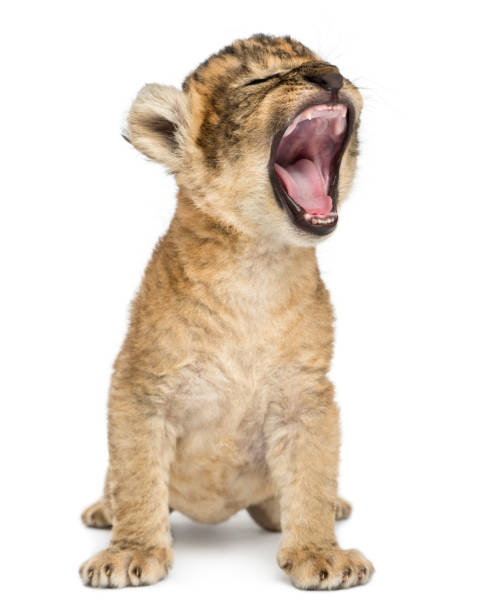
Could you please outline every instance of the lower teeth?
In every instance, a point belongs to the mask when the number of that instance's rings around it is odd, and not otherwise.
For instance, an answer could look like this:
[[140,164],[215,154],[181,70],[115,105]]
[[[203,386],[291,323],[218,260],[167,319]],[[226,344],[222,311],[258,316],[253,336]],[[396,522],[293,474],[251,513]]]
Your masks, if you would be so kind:
[[311,221],[312,224],[330,224],[334,222],[336,217],[332,216],[325,218],[319,218],[313,217],[309,214],[305,214],[303,218],[307,221]]

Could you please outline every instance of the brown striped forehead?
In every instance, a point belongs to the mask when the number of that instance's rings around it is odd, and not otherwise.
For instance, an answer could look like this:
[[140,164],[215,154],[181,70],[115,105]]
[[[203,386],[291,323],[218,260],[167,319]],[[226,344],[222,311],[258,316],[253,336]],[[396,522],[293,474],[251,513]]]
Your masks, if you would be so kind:
[[184,91],[188,91],[191,82],[202,85],[211,83],[226,74],[229,82],[252,74],[256,75],[262,71],[288,69],[307,61],[318,59],[312,51],[299,42],[289,37],[275,37],[262,34],[257,34],[248,39],[236,41],[210,57],[185,79],[182,86]]

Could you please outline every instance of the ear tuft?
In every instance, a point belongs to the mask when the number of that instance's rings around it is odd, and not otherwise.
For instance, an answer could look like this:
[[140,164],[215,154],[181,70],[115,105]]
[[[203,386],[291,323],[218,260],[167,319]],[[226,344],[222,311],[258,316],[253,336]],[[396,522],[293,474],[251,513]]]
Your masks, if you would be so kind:
[[167,166],[171,172],[176,172],[180,165],[188,124],[188,110],[186,94],[174,87],[155,84],[149,84],[141,89],[131,107],[128,118],[128,139],[136,148],[150,158]]

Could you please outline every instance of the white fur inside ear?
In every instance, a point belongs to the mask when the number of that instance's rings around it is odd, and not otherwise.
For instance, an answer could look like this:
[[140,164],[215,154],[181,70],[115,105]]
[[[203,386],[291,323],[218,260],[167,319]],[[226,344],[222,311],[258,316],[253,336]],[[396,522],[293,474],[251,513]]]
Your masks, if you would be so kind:
[[128,116],[128,125],[127,134],[130,141],[137,149],[153,160],[164,164],[171,172],[175,172],[179,169],[188,123],[187,97],[184,93],[175,87],[156,84],[147,84],[141,89],[131,107]]

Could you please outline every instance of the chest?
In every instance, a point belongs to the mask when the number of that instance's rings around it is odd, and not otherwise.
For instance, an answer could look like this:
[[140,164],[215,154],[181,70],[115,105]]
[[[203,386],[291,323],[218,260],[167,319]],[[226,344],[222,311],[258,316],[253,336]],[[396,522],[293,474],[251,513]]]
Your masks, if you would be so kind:
[[171,399],[169,406],[175,420],[195,429],[212,426],[214,431],[243,432],[260,427],[269,403],[283,396],[291,394],[308,382],[309,371],[314,370],[327,372],[332,344],[332,315],[328,295],[315,269],[306,268],[301,274],[275,260],[267,262],[250,258],[242,260],[231,270],[213,275],[213,282],[195,282],[186,297],[173,311],[180,316],[175,323],[180,339],[184,338],[181,365],[173,376],[167,391]]

